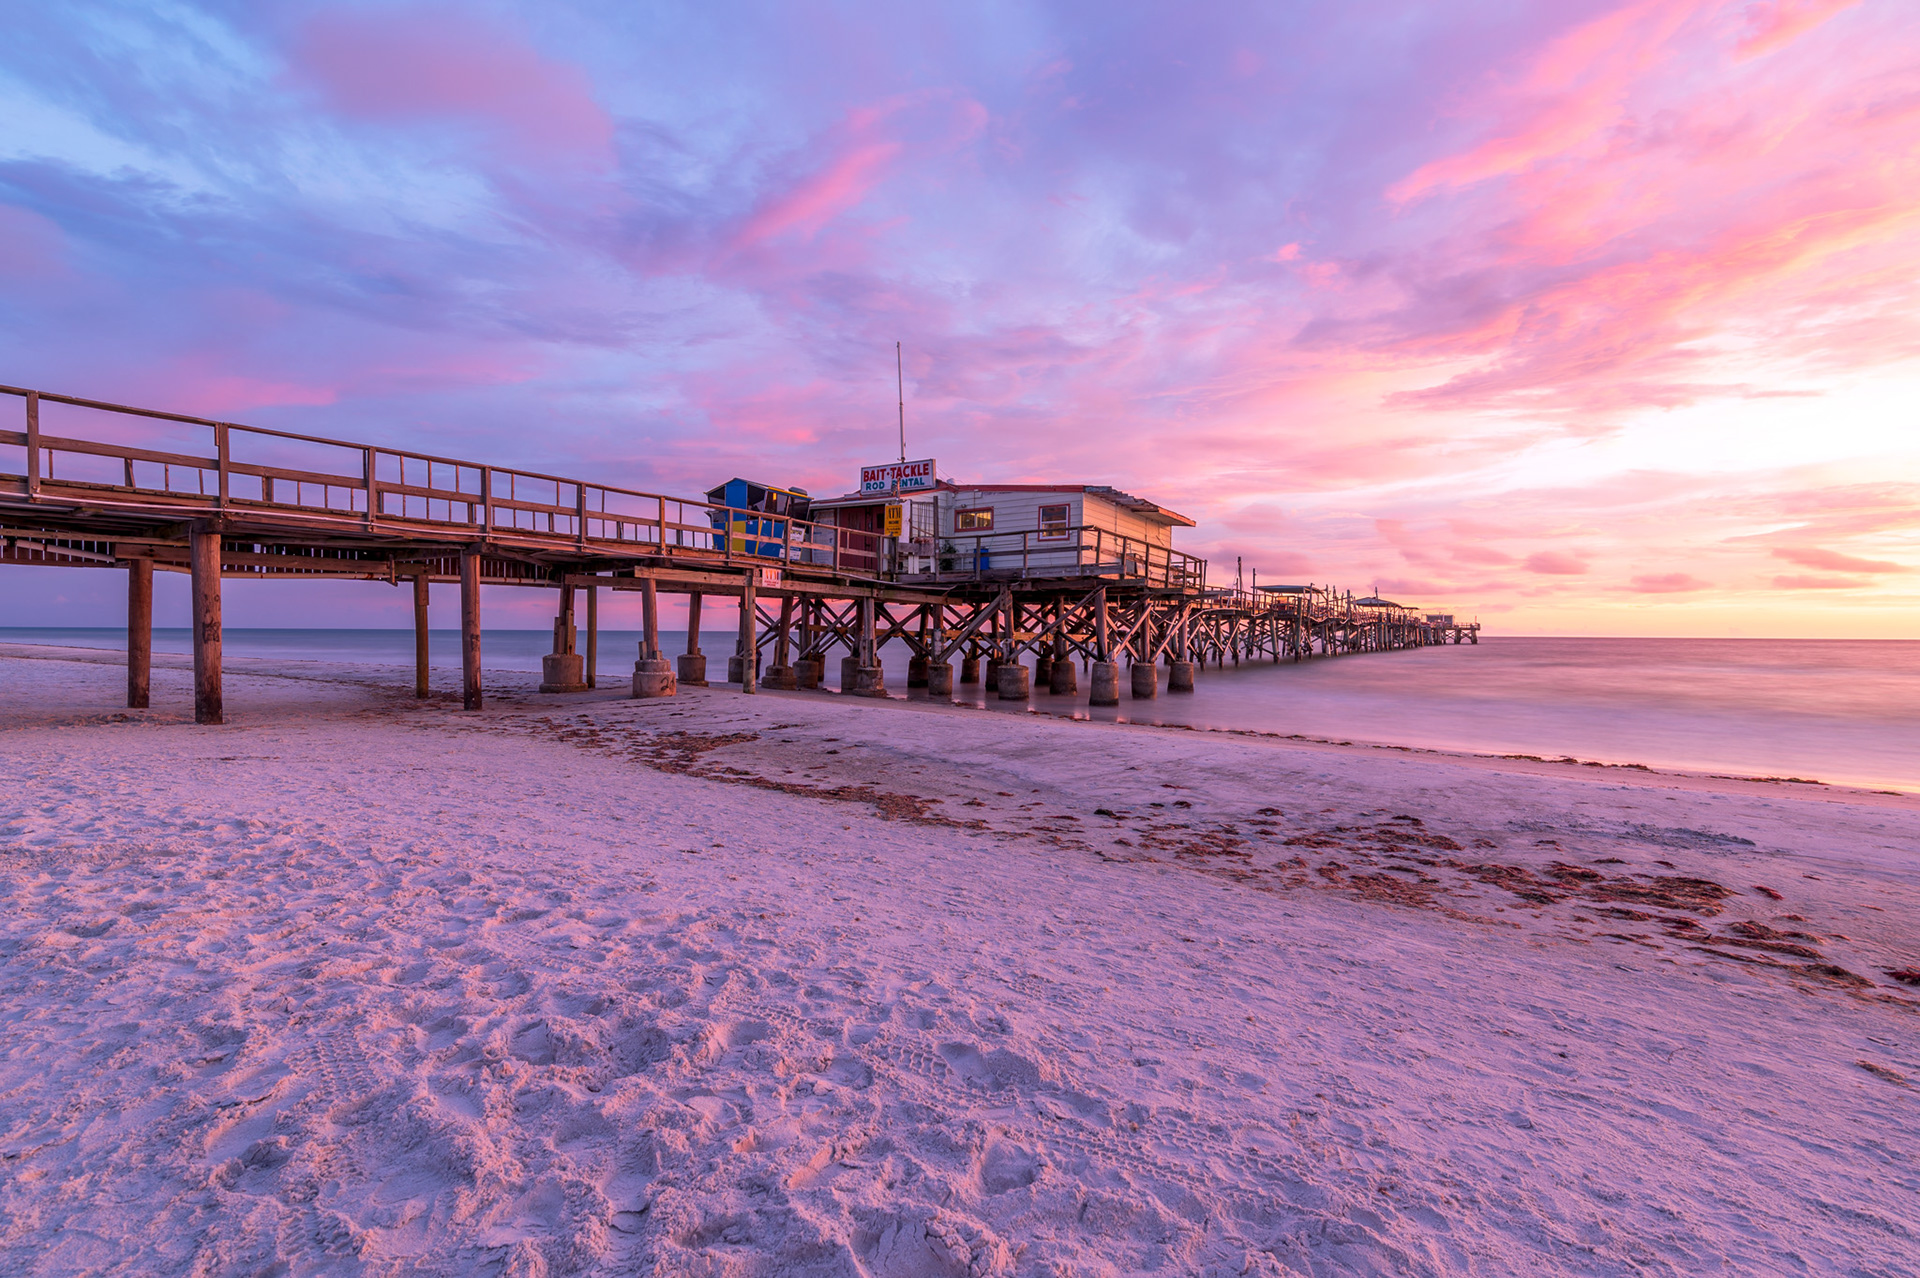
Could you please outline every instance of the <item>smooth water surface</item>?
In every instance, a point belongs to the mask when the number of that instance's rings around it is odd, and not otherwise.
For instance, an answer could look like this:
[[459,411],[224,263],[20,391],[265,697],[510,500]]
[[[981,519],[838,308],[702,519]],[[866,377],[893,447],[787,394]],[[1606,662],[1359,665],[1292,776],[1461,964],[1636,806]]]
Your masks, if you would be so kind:
[[[1920,791],[1920,641],[1507,638],[1471,645],[1204,669],[1192,695],[1160,693],[1153,701],[1131,699],[1125,670],[1119,708],[1088,708],[1084,667],[1077,698],[1058,698],[1037,690],[1029,703],[1003,703],[974,686],[958,685],[956,701],[1003,713],[1045,712],[1115,720],[1298,734],[1310,737],[1497,754],[1527,754],[1742,775],[1796,777],[1869,787]],[[227,630],[225,648],[232,655],[409,667],[413,652],[411,630]],[[537,672],[551,637],[545,630],[488,630],[482,637],[488,669]],[[0,641],[105,648],[124,647],[124,632],[112,629],[0,628]],[[637,649],[637,632],[605,630],[600,633],[599,672],[603,685],[627,678]],[[437,629],[429,636],[432,661],[443,671],[459,667],[458,631]],[[724,679],[731,629],[703,634],[712,680]],[[904,696],[908,650],[897,642],[883,653],[889,689]],[[156,651],[189,652],[189,631],[155,629]],[[685,646],[682,633],[662,632],[663,649],[671,655]],[[829,658],[827,679],[838,684],[838,651]]]

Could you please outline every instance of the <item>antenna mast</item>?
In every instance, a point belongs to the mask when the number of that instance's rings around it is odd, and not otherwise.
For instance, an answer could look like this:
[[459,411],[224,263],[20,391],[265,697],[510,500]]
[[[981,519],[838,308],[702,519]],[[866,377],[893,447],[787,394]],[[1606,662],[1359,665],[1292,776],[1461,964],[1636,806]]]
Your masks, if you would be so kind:
[[901,353],[901,343],[896,340],[896,359],[897,385],[899,393],[899,418],[900,448],[899,461],[904,464],[906,457],[904,429],[904,394],[903,365]]

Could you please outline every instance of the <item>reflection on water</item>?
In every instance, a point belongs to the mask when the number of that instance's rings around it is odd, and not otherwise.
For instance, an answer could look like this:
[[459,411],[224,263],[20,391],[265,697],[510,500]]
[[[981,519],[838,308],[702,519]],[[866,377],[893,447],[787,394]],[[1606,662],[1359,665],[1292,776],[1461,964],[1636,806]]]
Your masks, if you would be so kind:
[[[1585,759],[1748,775],[1795,776],[1874,787],[1920,790],[1920,641],[1483,638],[1482,643],[1273,665],[1271,661],[1203,670],[1192,695],[1167,695],[1135,702],[1123,671],[1118,708],[1088,708],[1084,667],[1077,698],[1057,698],[1037,690],[1030,703],[1004,703],[962,684],[955,700],[994,712],[1075,714],[1092,718],[1294,734],[1336,740]],[[410,665],[413,656],[410,630],[253,630],[228,630],[226,650],[235,655]],[[486,631],[485,664],[491,669],[537,671],[551,638],[545,630]],[[118,630],[0,629],[0,640],[95,647],[123,646]],[[629,674],[639,635],[630,631],[602,631],[599,652],[601,677],[612,682]],[[904,696],[909,650],[896,642],[883,653],[889,689]],[[432,660],[443,669],[458,668],[458,633],[448,630],[431,633]],[[712,676],[723,677],[731,630],[703,636]],[[158,651],[189,652],[187,630],[155,630]],[[669,655],[682,649],[684,636],[665,631],[662,644]],[[828,680],[838,682],[838,652],[828,661]]]

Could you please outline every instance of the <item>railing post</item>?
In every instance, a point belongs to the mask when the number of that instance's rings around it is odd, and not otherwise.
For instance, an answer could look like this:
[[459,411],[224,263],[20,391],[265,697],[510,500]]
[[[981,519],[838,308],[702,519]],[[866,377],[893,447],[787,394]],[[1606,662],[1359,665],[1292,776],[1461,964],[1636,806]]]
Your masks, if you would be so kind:
[[27,493],[30,498],[37,496],[40,485],[40,463],[39,392],[30,389],[26,394],[25,401],[27,448],[27,466],[26,475]]
[[587,513],[588,509],[585,484],[576,483],[576,534],[578,546],[584,550],[587,540]]
[[[375,481],[375,449],[371,447],[363,448],[363,485],[366,506],[365,525],[371,530],[375,520],[377,497]],[[223,505],[225,500],[226,477],[225,468],[225,452],[223,448],[222,455],[221,493]]]
[[666,498],[662,494],[658,499],[657,541],[660,549],[663,554],[667,553],[667,535]]
[[216,451],[217,483],[216,506],[223,508],[228,504],[229,488],[229,426],[225,424],[216,424],[214,428]]

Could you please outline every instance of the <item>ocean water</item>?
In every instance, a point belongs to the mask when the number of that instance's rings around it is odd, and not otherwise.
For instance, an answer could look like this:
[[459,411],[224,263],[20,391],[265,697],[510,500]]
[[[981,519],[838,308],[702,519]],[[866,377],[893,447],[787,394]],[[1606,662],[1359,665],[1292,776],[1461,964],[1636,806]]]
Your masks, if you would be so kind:
[[[1284,663],[1260,662],[1202,670],[1192,695],[1162,692],[1153,700],[1134,701],[1123,670],[1121,706],[1089,708],[1083,667],[1078,697],[1054,697],[1037,690],[1030,703],[1003,703],[974,686],[956,685],[956,701],[999,713],[1055,713],[1108,720],[1296,734],[1314,738],[1497,754],[1525,754],[1747,776],[1791,777],[1873,788],[1920,791],[1920,641],[1750,640],[1483,637],[1482,643]],[[241,656],[411,667],[411,630],[227,630],[226,651]],[[551,638],[545,630],[487,630],[482,639],[485,666],[494,670],[537,671]],[[123,631],[0,627],[0,641],[100,648],[124,647]],[[604,685],[629,676],[639,634],[608,629],[600,634],[599,672]],[[459,667],[458,631],[438,630],[430,634],[431,660],[443,671]],[[897,642],[882,653],[889,688],[904,697],[909,651]],[[712,679],[724,678],[731,633],[703,635]],[[156,651],[189,652],[188,631],[155,629]],[[670,654],[683,648],[683,635],[663,631],[663,648]],[[828,682],[838,683],[839,652],[829,657]]]

